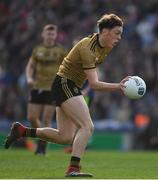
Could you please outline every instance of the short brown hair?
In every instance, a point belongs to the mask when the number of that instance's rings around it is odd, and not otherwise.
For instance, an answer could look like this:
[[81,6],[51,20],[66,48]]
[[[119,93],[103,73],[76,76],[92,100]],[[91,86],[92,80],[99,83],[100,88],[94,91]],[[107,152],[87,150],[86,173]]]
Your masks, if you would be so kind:
[[56,25],[52,24],[48,24],[43,27],[43,31],[46,30],[53,30],[57,31],[57,29],[58,29]]
[[104,15],[98,20],[97,25],[99,29],[99,33],[100,31],[101,33],[103,28],[111,29],[115,27],[116,26],[123,26],[123,22],[121,18],[114,14],[106,14]]

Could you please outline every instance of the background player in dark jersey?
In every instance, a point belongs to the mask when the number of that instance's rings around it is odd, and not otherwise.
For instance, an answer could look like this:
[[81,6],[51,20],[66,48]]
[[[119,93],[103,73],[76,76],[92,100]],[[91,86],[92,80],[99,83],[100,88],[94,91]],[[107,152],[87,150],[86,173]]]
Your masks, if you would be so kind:
[[53,100],[55,100],[57,106],[56,110],[57,116],[57,122],[58,126],[57,129],[51,128],[29,128],[24,126],[17,122],[13,123],[11,131],[8,136],[5,143],[5,148],[9,148],[10,145],[17,139],[21,137],[36,137],[44,139],[55,143],[62,144],[73,144],[70,163],[66,172],[66,177],[92,177],[92,174],[88,173],[80,173],[80,159],[84,153],[86,147],[89,139],[92,135],[94,127],[89,111],[88,107],[81,92],[81,88],[87,78],[92,89],[100,91],[109,92],[114,91],[118,92],[123,91],[124,83],[129,77],[124,78],[121,82],[117,83],[113,83],[103,82],[98,79],[98,75],[96,70],[96,66],[104,61],[106,57],[113,48],[120,41],[123,29],[123,23],[121,19],[114,14],[105,14],[98,22],[98,26],[99,32],[92,35],[84,38],[75,45],[64,59],[60,67],[52,86],[52,92]]
[[[54,78],[56,74],[60,64],[64,57],[64,51],[62,47],[58,44],[56,43],[57,33],[57,26],[52,24],[47,24],[49,25],[44,26],[41,36],[42,36],[43,42],[34,48],[33,51],[31,58],[30,58],[26,68],[26,72],[27,82],[31,89],[29,97],[28,110],[28,119],[31,123],[33,128],[46,127],[51,127],[51,122],[53,115],[55,111],[55,106],[52,105],[51,85]],[[37,144],[37,148],[35,152],[37,154],[45,154],[46,152],[46,148],[47,142],[43,140],[39,140]]]

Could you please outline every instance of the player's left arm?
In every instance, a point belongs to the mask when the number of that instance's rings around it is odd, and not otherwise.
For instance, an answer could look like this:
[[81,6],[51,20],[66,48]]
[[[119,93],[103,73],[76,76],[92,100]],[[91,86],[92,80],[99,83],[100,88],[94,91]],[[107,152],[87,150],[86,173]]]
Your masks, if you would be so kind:
[[125,86],[124,87],[124,82],[126,81],[128,77],[124,78],[120,83],[111,83],[103,82],[98,79],[98,75],[96,69],[97,68],[93,68],[93,69],[84,70],[85,73],[89,82],[90,87],[95,90],[102,91],[123,91],[123,89]]

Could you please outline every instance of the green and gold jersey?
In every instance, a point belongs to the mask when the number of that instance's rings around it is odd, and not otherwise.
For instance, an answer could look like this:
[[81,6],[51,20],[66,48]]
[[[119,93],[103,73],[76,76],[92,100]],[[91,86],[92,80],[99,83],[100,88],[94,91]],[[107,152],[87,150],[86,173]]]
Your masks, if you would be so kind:
[[94,34],[84,38],[75,45],[64,59],[64,60],[60,66],[57,74],[63,77],[65,77],[75,82],[78,87],[82,87],[83,84],[85,79],[86,79],[86,74],[85,76],[84,70],[88,69],[92,69],[96,67],[96,65],[102,63],[111,50],[111,49],[101,47],[98,40],[99,36],[98,34]]
[[35,77],[35,83],[33,88],[38,89],[50,90],[51,88],[52,82],[54,79],[58,70],[58,69],[66,54],[66,53],[63,48],[63,47],[57,44],[53,46],[48,47],[42,44],[34,48],[31,58],[36,62]]

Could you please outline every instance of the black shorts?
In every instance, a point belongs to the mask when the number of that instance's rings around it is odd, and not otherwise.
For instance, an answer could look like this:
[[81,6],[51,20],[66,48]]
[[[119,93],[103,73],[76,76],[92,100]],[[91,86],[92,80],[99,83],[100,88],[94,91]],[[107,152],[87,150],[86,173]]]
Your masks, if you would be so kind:
[[70,98],[74,96],[77,96],[82,95],[81,90],[81,88],[77,87],[75,83],[71,80],[66,78],[61,77],[58,75],[56,75],[56,79],[55,77],[53,84],[52,85],[51,92],[52,90],[53,101],[55,102],[56,106],[60,106],[63,102]]
[[29,102],[35,104],[50,105],[52,105],[53,100],[52,99],[52,92],[50,91],[38,89],[33,89],[30,91],[29,98]]

